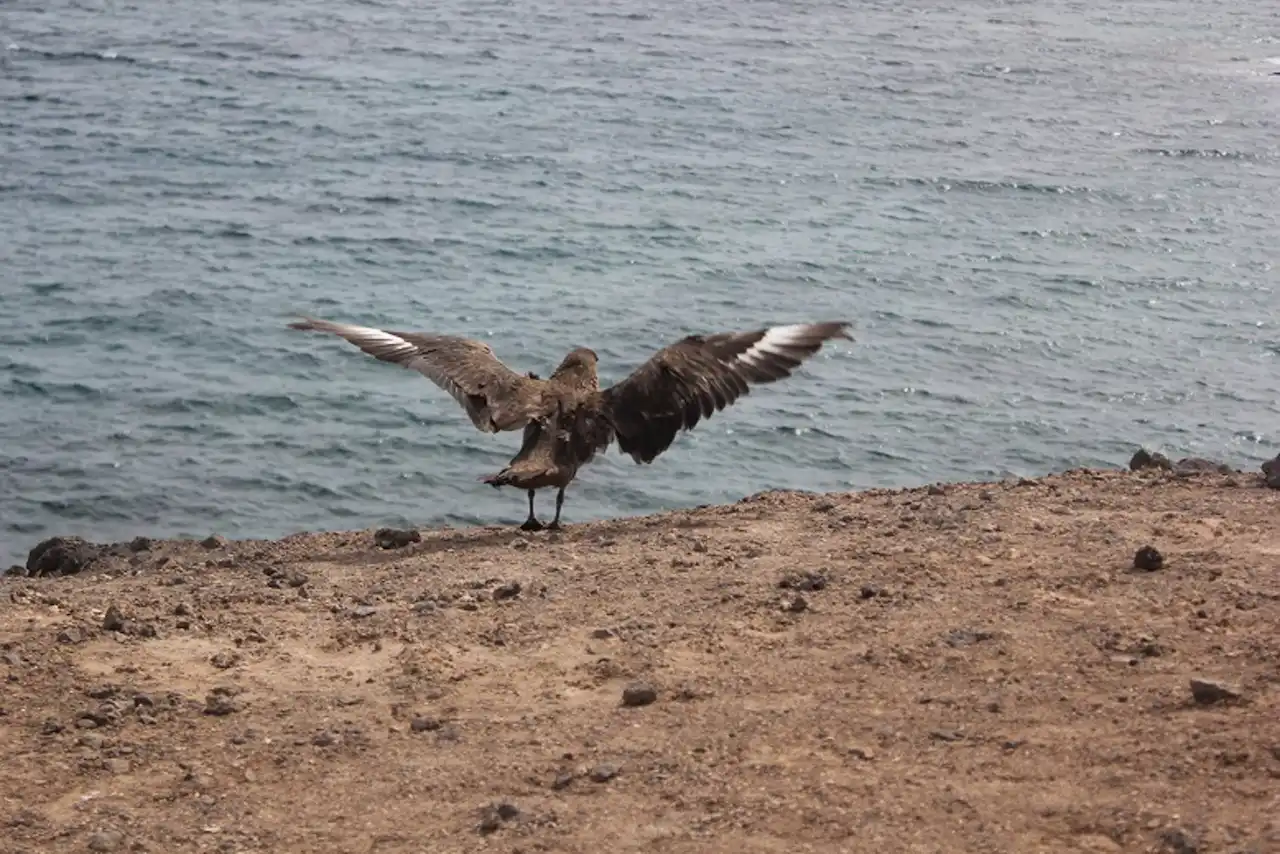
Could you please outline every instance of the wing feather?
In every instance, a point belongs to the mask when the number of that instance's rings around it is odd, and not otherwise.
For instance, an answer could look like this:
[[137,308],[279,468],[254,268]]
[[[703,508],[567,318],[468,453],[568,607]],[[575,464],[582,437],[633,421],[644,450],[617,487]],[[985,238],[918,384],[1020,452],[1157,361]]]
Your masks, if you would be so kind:
[[846,321],[774,326],[750,331],[689,336],[659,351],[624,379],[599,393],[599,405],[609,425],[608,433],[597,431],[596,447],[606,446],[611,438],[638,463],[649,463],[666,450],[681,430],[689,430],[749,392],[751,385],[773,382],[788,377],[807,359],[819,351],[826,341],[836,338],[849,339]]
[[451,395],[464,409],[472,422],[479,430],[486,433],[521,429],[538,414],[545,382],[532,375],[520,375],[500,361],[486,343],[462,337],[393,331],[317,319],[308,317],[288,325],[293,329],[325,332],[340,336],[374,358],[421,373]]

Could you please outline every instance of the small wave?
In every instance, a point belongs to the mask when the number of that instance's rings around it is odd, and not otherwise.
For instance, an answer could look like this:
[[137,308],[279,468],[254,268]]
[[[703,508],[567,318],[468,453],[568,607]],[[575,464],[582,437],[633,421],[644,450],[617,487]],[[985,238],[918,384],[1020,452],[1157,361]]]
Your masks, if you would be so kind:
[[84,50],[62,51],[47,50],[14,44],[10,44],[8,50],[21,54],[28,54],[45,60],[72,62],[80,61],[103,62],[118,62],[128,64],[135,64],[141,61],[137,58],[122,54],[112,50],[90,51]]
[[66,382],[44,381],[15,377],[10,380],[10,388],[19,396],[38,397],[60,402],[77,402],[100,398],[102,394],[101,390],[80,382]]
[[1138,153],[1162,157],[1185,159],[1196,159],[1194,158],[1236,160],[1251,162],[1271,160],[1275,156],[1271,154],[1237,151],[1225,149],[1177,148],[1142,148]]

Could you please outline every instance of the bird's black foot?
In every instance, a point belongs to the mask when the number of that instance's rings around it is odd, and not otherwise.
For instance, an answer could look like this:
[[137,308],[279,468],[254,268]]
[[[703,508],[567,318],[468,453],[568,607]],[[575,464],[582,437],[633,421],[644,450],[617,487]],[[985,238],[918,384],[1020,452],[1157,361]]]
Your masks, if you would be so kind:
[[549,531],[559,531],[563,529],[559,521],[552,521],[545,526],[545,529]]
[[535,518],[531,517],[520,526],[520,530],[529,531],[540,531],[544,529],[544,525]]

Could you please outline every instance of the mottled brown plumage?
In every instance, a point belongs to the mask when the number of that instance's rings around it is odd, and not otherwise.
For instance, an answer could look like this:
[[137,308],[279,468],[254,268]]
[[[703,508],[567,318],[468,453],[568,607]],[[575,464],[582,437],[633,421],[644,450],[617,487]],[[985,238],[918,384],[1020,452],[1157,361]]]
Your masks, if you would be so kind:
[[529,531],[543,528],[534,515],[535,490],[557,487],[556,515],[549,528],[558,528],[565,490],[582,466],[614,442],[638,463],[650,463],[671,445],[679,431],[688,430],[749,392],[750,386],[784,379],[832,338],[849,338],[843,322],[775,326],[750,331],[689,336],[657,352],[623,380],[607,388],[599,388],[596,352],[586,348],[573,349],[545,381],[533,373],[519,374],[502,363],[487,344],[460,337],[390,331],[308,318],[288,325],[292,328],[336,334],[378,359],[419,371],[453,396],[482,433],[523,429],[522,446],[505,469],[482,480],[496,487],[511,486],[528,491],[529,517],[521,527]]

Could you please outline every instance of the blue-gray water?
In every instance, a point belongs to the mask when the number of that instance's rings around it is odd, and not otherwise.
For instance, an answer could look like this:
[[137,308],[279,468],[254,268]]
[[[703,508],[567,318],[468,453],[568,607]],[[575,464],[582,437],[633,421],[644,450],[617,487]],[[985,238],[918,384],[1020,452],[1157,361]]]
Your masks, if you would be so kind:
[[0,9],[0,559],[14,560],[51,532],[118,540],[138,533],[258,535],[385,524],[520,521],[524,496],[476,482],[502,465],[520,439],[476,433],[452,399],[418,375],[376,362],[341,340],[286,330],[292,313],[483,337],[513,366],[545,373],[571,345],[594,346],[610,381],[679,335],[814,318],[851,317],[857,338],[701,425],[649,468],[610,454],[583,472],[565,507],[568,521],[735,499],[766,487],[830,489],[1041,473],[1078,465],[1122,465],[1137,443],[1254,466],[1277,451],[1280,410],[1280,270],[1280,12],[1266,3],[1126,2],[601,2],[147,1],[128,3],[7,0]]

